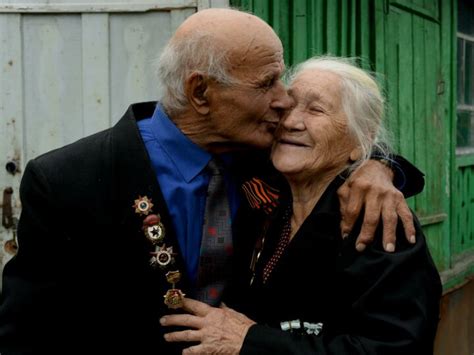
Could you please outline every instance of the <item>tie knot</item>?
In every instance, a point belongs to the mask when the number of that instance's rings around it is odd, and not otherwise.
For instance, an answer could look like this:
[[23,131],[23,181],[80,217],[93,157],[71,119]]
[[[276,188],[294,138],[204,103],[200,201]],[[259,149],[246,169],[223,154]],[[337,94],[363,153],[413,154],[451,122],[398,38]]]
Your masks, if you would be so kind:
[[222,162],[218,159],[216,158],[212,158],[209,162],[207,166],[207,168],[211,175],[222,175],[224,170]]

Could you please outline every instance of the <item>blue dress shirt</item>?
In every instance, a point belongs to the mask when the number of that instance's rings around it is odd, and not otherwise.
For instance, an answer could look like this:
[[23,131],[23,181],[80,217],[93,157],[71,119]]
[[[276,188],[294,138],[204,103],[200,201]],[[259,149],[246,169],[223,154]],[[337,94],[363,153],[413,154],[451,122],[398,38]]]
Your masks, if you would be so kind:
[[[187,269],[191,282],[195,283],[197,279],[207,190],[209,182],[209,177],[205,169],[212,155],[194,143],[178,129],[166,114],[160,105],[158,104],[152,117],[138,121],[138,127],[147,150],[155,173],[171,217],[178,241]],[[231,176],[225,174],[229,195],[229,200],[232,217],[234,217],[239,204],[239,199],[236,186]],[[230,157],[226,155],[223,159],[225,163],[230,163]]]

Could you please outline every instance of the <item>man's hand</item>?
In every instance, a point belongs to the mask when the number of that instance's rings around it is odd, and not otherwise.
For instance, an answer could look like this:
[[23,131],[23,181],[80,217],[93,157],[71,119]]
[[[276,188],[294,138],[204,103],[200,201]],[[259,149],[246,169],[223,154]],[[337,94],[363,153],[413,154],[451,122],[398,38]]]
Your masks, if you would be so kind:
[[352,229],[363,207],[365,206],[365,213],[362,227],[356,242],[357,251],[363,251],[368,243],[372,242],[379,220],[382,215],[383,227],[383,243],[385,251],[390,252],[395,251],[396,227],[399,216],[403,224],[406,236],[409,242],[415,243],[415,231],[413,217],[402,193],[392,185],[393,173],[390,168],[375,160],[369,160],[353,172],[343,185],[339,188],[338,193],[340,201],[342,218],[341,227],[344,239]]
[[161,325],[166,326],[181,326],[190,328],[192,329],[165,334],[165,340],[169,342],[199,342],[200,344],[186,348],[182,354],[238,354],[240,351],[249,328],[256,323],[244,315],[224,306],[217,308],[195,300],[185,298],[183,309],[191,314],[181,314],[164,316],[160,320]]

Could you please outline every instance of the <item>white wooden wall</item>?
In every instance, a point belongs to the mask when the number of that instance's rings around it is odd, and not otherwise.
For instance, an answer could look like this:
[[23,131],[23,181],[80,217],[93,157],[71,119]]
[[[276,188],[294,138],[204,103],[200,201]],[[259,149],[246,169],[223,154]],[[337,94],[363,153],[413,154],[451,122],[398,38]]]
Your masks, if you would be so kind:
[[[32,0],[26,1],[0,0],[0,208],[3,203],[3,190],[8,187],[13,187],[14,217],[18,218],[21,209],[18,193],[22,170],[29,160],[45,152],[72,142],[82,137],[109,127],[119,119],[130,103],[156,99],[157,91],[151,64],[176,28],[188,16],[202,8],[228,6],[228,0],[99,0]],[[0,224],[0,271],[12,255],[4,250],[6,241],[14,239],[14,228],[6,229]],[[6,163],[14,161],[18,167],[18,172],[13,174],[5,169]]]

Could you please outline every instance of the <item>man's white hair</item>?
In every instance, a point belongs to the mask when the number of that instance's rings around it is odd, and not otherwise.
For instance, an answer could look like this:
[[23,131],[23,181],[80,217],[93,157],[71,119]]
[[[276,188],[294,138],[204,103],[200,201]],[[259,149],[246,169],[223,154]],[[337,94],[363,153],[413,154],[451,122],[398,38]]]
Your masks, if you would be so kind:
[[209,76],[213,78],[217,81],[225,85],[230,85],[236,82],[229,73],[229,62],[228,53],[222,47],[212,34],[204,31],[196,31],[191,34],[178,39],[174,39],[168,42],[156,63],[156,70],[158,78],[160,96],[158,99],[168,113],[179,113],[184,110],[188,102],[184,90],[184,84],[186,79],[194,72]]
[[359,165],[370,158],[371,154],[374,149],[382,156],[389,156],[390,152],[390,146],[388,140],[388,134],[382,123],[384,112],[384,96],[370,72],[364,70],[356,66],[356,58],[345,58],[326,56],[312,58],[298,65],[289,76],[290,83],[304,71],[318,69],[316,70],[328,71],[338,76],[341,80],[342,97],[341,95],[343,108],[347,118],[349,132],[360,147],[361,151],[361,158],[352,165],[353,168]]

